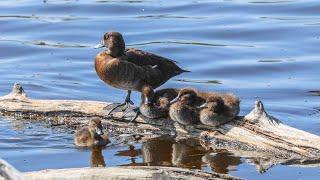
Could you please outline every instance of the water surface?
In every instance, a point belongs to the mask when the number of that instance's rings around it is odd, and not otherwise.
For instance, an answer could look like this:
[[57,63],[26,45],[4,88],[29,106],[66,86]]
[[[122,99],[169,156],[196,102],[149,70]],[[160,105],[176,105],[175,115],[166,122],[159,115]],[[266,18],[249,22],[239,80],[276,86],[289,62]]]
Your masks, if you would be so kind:
[[[99,42],[104,32],[114,30],[122,32],[128,47],[135,47],[171,58],[179,62],[180,66],[192,71],[173,78],[162,87],[180,87],[190,86],[209,91],[232,92],[241,97],[241,115],[249,112],[257,98],[263,101],[268,112],[291,126],[320,135],[320,97],[310,91],[319,91],[320,41],[320,2],[316,0],[290,0],[286,1],[274,0],[263,0],[171,1],[136,0],[129,1],[99,0],[95,1],[59,0],[16,0],[1,0],[0,5],[0,94],[5,94],[9,92],[14,82],[20,82],[31,97],[55,99],[84,99],[119,102],[125,98],[125,92],[104,85],[94,73],[93,60],[98,51],[91,47]],[[43,126],[32,123],[15,126],[16,121],[0,119],[0,155],[22,171],[37,170],[47,168],[61,168],[90,166],[90,150],[80,150],[73,147],[71,132],[62,132],[48,129]],[[311,168],[298,168],[283,166],[275,166],[262,175],[257,172],[254,165],[243,158],[234,156],[229,153],[204,152],[200,151],[193,158],[191,163],[174,164],[173,158],[165,157],[155,161],[164,165],[203,169],[209,171],[217,171],[251,179],[258,178],[267,178],[279,179],[279,177],[311,179],[320,175],[319,169]],[[101,150],[108,166],[139,164],[149,164],[143,154],[143,144],[134,144],[134,151],[127,146],[112,147]],[[172,149],[176,146],[184,149],[172,142],[164,154],[174,154]],[[133,100],[138,104],[140,94],[134,93]]]

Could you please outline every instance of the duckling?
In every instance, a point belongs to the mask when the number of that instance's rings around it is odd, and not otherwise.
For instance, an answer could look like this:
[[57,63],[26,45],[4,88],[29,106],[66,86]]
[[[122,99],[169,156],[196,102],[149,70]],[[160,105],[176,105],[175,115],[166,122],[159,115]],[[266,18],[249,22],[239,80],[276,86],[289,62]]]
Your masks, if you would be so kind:
[[232,94],[225,94],[211,93],[211,95],[207,98],[205,103],[199,107],[202,108],[200,112],[200,120],[202,124],[216,127],[217,126],[224,124],[230,121],[235,118],[238,114],[240,110],[240,102],[239,98]]
[[170,106],[169,113],[170,117],[172,120],[184,125],[188,125],[195,124],[199,122],[199,111],[198,106],[205,102],[205,100],[201,97],[197,95],[197,91],[195,89],[189,88],[185,88],[181,90],[180,91],[177,97],[173,100],[171,102],[172,105]]
[[127,90],[127,95],[124,103],[116,106],[109,111],[108,115],[118,107],[123,106],[123,111],[134,104],[130,99],[131,91],[136,91],[141,92],[143,87],[146,85],[156,88],[160,86],[171,78],[180,74],[189,71],[184,70],[177,66],[175,61],[147,52],[135,48],[125,49],[125,42],[122,36],[119,32],[108,32],[103,37],[103,39],[99,45],[95,46],[96,48],[107,47],[107,51],[103,51],[98,54],[95,59],[95,70],[100,79],[110,86],[120,89]]
[[82,127],[81,129],[77,130],[74,137],[74,141],[76,146],[86,147],[97,146],[104,146],[111,142],[110,141],[107,135],[103,133],[103,128],[100,119],[94,119],[89,122],[89,126]]
[[140,113],[144,116],[152,119],[166,117],[168,116],[169,109],[170,105],[170,101],[174,99],[178,94],[179,90],[171,88],[164,89],[158,90],[155,93],[151,86],[143,86],[141,98],[142,102],[139,109],[140,109]]

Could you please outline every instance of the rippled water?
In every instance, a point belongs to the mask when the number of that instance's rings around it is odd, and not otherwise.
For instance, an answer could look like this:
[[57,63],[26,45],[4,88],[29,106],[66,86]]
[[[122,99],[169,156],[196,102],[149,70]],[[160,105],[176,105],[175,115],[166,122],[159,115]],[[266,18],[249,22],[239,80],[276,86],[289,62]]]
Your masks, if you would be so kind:
[[[0,95],[9,92],[14,82],[21,82],[31,97],[57,99],[87,99],[118,102],[123,100],[125,93],[116,89],[106,86],[97,78],[93,68],[93,60],[98,51],[92,48],[106,31],[115,30],[122,32],[128,46],[150,51],[176,60],[184,68],[193,71],[175,77],[162,87],[177,87],[192,86],[203,90],[218,91],[232,91],[241,97],[241,114],[246,114],[251,109],[256,98],[263,100],[269,113],[292,126],[320,135],[320,98],[310,91],[319,90],[320,73],[319,69],[320,61],[319,51],[320,43],[320,2],[316,0],[263,0],[170,1],[134,0],[130,1],[102,0],[93,1],[63,0],[1,0],[0,7]],[[89,165],[90,150],[76,150],[72,144],[72,137],[69,133],[52,131],[37,125],[32,125],[32,131],[24,124],[22,130],[14,126],[14,121],[0,120],[0,148],[1,156],[18,167],[21,171],[35,170],[47,168],[80,167]],[[320,175],[319,169],[297,168],[277,166],[261,175],[245,159],[235,158],[226,152],[218,157],[213,155],[211,159],[229,159],[218,164],[231,163],[229,173],[242,177],[253,178],[301,177],[306,178]],[[118,155],[128,152],[128,147],[114,147],[103,150],[104,156],[108,158],[107,166],[140,163],[144,160],[141,150],[137,150],[135,155]],[[201,163],[194,168],[219,169],[202,162],[204,153],[201,152],[194,161]],[[136,92],[133,98],[138,105],[139,96]],[[135,149],[143,149],[141,144],[136,144]],[[55,158],[49,158],[54,154]]]

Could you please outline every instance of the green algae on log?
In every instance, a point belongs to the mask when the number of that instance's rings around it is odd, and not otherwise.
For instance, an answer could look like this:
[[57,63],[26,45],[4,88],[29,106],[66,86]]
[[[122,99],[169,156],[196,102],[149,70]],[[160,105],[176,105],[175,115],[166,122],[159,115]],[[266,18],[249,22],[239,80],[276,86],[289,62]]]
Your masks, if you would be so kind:
[[168,134],[182,138],[193,137],[199,139],[203,147],[210,149],[225,149],[239,156],[247,158],[251,162],[255,164],[258,171],[263,172],[275,164],[281,164],[303,166],[320,166],[320,137],[316,135],[294,128],[284,124],[279,120],[269,115],[265,110],[261,101],[257,101],[252,111],[247,115],[243,117],[238,117],[233,121],[216,128],[202,125],[184,126],[178,124],[167,118],[161,119],[149,119],[145,117],[139,116],[134,123],[128,123],[132,115],[129,113],[125,120],[118,120],[123,116],[123,112],[116,112],[111,120],[106,118],[108,113],[106,107],[112,108],[110,103],[96,101],[74,100],[45,100],[28,98],[21,85],[15,84],[11,93],[5,96],[0,97],[0,115],[23,119],[45,120],[53,126],[58,125],[77,127],[87,123],[91,118],[100,118],[110,132],[116,134],[125,134],[138,135],[143,139]]

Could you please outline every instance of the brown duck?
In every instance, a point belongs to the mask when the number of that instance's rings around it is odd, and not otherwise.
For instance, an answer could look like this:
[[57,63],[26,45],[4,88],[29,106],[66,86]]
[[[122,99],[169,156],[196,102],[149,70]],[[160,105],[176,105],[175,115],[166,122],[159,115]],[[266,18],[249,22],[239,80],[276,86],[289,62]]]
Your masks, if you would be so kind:
[[218,126],[226,123],[230,121],[236,117],[239,113],[240,109],[240,102],[239,98],[232,94],[211,93],[204,104],[199,107],[203,109],[200,112],[200,119],[201,123],[206,125],[213,126]]
[[177,66],[175,61],[141,50],[133,48],[125,49],[125,43],[122,35],[118,32],[108,32],[103,37],[101,44],[97,45],[96,48],[106,47],[108,49],[99,53],[95,59],[95,68],[96,72],[100,78],[102,80],[107,84],[113,87],[125,90],[127,90],[128,93],[126,97],[125,102],[114,108],[108,113],[110,114],[116,107],[123,106],[128,107],[130,104],[133,105],[133,103],[130,99],[131,91],[137,91],[141,92],[143,87],[147,85],[155,89],[173,77],[186,71]]
[[177,97],[173,100],[171,102],[172,105],[170,106],[169,113],[170,117],[172,120],[184,125],[190,125],[199,123],[199,111],[198,107],[205,102],[205,98],[201,97],[205,95],[203,94],[198,93],[195,89],[189,88],[183,88],[185,89],[181,89]]
[[142,90],[141,99],[140,112],[142,115],[152,119],[166,117],[168,116],[169,109],[170,105],[170,101],[177,97],[179,90],[177,89],[170,88],[158,90],[154,92],[153,88],[149,86],[145,86]]

